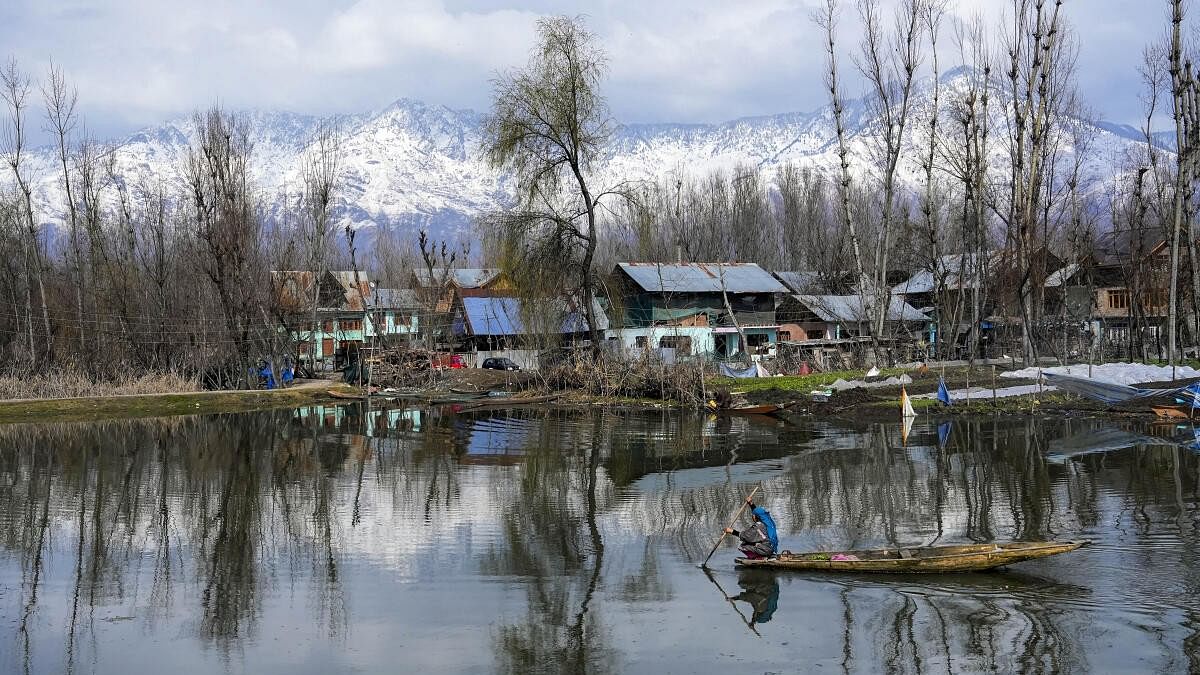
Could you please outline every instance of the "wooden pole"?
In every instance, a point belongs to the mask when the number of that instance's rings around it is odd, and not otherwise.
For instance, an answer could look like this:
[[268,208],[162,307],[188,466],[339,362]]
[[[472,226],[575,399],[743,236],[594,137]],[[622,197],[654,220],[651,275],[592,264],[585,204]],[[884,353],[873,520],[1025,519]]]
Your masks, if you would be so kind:
[[761,637],[754,625],[752,620],[746,618],[745,615],[730,596],[726,593],[709,569],[704,568],[704,571],[709,580],[716,586],[726,601],[728,601],[748,628],[756,635]]
[[996,384],[996,367],[993,363],[992,368],[992,380],[991,378],[993,404],[995,405],[997,401]]
[[[736,524],[741,515],[761,486],[756,486],[737,511],[728,527],[731,528]],[[701,568],[706,568],[707,562],[715,552],[726,535],[723,530],[721,534],[717,539],[709,553],[702,563]]]

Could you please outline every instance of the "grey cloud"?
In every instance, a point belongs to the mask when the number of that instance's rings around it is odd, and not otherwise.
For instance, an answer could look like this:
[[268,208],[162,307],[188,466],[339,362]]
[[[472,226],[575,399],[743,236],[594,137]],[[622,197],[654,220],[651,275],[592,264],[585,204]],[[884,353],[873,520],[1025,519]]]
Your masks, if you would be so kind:
[[[9,0],[0,6],[0,43],[28,69],[40,75],[53,58],[80,89],[80,104],[96,134],[120,134],[219,100],[230,107],[283,108],[312,113],[353,112],[380,107],[399,97],[411,97],[455,107],[486,108],[494,72],[520,64],[529,50],[536,16],[549,13],[584,14],[610,53],[611,75],[607,89],[614,114],[620,120],[697,122],[820,107],[825,101],[822,80],[824,55],[809,16],[815,0],[761,0],[733,3],[724,0],[598,1],[523,0],[501,4],[482,0],[311,0],[101,1]],[[1101,116],[1120,122],[1136,122],[1139,114],[1137,63],[1145,43],[1160,37],[1166,24],[1165,7],[1121,0],[1069,0],[1065,7],[1080,39],[1079,82],[1084,97]],[[952,5],[963,16],[979,11],[995,16],[1000,1],[962,0]],[[849,51],[856,36],[849,2],[842,21],[843,51]],[[953,61],[948,39],[943,64]]]

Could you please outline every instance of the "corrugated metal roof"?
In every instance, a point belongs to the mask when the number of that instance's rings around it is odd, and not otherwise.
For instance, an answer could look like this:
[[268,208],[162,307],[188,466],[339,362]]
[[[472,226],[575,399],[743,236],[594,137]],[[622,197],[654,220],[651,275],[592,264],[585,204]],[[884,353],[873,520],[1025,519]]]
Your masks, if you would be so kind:
[[[839,323],[857,323],[871,320],[870,301],[861,296],[799,295],[791,296],[808,308],[823,321]],[[891,296],[886,321],[928,321],[929,317],[896,296]]]
[[[489,283],[499,275],[501,270],[494,268],[463,268],[448,270],[448,281],[462,288],[479,288]],[[431,285],[428,269],[415,269],[414,274],[419,284],[423,286]],[[440,279],[443,271],[435,270],[434,278]]]
[[[466,319],[464,328],[468,334],[477,336],[490,335],[499,336],[518,335],[527,334],[522,318],[522,306],[521,299],[512,297],[468,297],[461,298]],[[585,313],[573,310],[566,311],[562,301],[553,303],[559,307],[562,314],[560,333],[577,333],[588,331]],[[599,330],[606,330],[608,326],[608,317],[598,302],[592,301]]]
[[376,288],[372,298],[374,306],[378,308],[409,309],[415,309],[421,307],[416,291],[411,289]]
[[795,293],[811,293],[820,289],[820,275],[814,271],[777,271],[773,275],[789,288],[789,290]]
[[1071,263],[1061,269],[1056,271],[1047,277],[1044,286],[1047,288],[1056,288],[1062,286],[1073,277],[1081,269],[1079,264],[1075,263]]
[[694,263],[678,264],[656,263],[619,263],[618,267],[645,291],[654,292],[720,293],[723,289],[730,293],[788,293],[788,289],[767,271],[753,263]]
[[[894,287],[892,292],[902,294],[921,294],[933,292],[938,284],[934,269],[944,276],[945,289],[972,289],[976,286],[979,275],[979,254],[967,253],[944,255],[938,258],[934,266],[929,269],[918,270],[906,281]],[[989,265],[999,252],[984,253],[984,274]]]

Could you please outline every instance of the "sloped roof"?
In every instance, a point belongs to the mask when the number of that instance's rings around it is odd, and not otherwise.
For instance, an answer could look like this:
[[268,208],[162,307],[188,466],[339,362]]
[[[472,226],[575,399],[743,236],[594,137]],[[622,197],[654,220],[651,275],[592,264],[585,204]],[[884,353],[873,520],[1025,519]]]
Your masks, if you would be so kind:
[[631,278],[639,287],[648,292],[720,293],[723,289],[729,293],[787,293],[788,289],[776,278],[754,263],[688,263],[680,264],[658,263],[619,263],[618,268]]
[[1047,288],[1057,288],[1063,285],[1071,279],[1080,271],[1081,267],[1078,263],[1071,263],[1049,275],[1043,285]]
[[[329,271],[322,278],[320,296],[316,303],[323,308],[335,308],[345,310],[360,311],[364,308],[363,298],[369,296],[371,290],[367,275],[363,272],[358,272],[358,285],[355,284],[355,273],[351,271]],[[313,301],[314,275],[311,271],[295,270],[278,270],[271,272],[273,286],[282,306],[293,311],[310,308]]]
[[985,273],[988,266],[997,257],[998,251],[983,253],[984,260],[980,261],[980,254],[972,253],[951,254],[940,256],[931,268],[916,271],[908,280],[893,287],[892,292],[902,294],[921,294],[933,292],[937,285],[937,276],[935,270],[944,275],[945,288],[954,289],[974,289],[978,284],[981,261]]
[[380,308],[407,309],[413,309],[421,307],[416,291],[411,289],[377,288],[373,292],[372,301],[375,307]]
[[[495,279],[500,274],[501,270],[494,268],[459,268],[448,270],[448,282],[462,288],[478,288],[486,285]],[[419,285],[427,287],[433,284],[428,269],[415,269],[414,274]],[[435,269],[434,278],[439,279],[442,272]]]
[[775,271],[774,276],[787,286],[789,290],[795,293],[809,293],[817,291],[821,286],[820,275],[814,271]]
[[[522,302],[520,298],[510,297],[477,297],[467,296],[462,298],[464,313],[464,328],[468,334],[477,336],[488,335],[502,336],[528,334],[522,318]],[[562,309],[562,321],[559,329],[559,333],[574,333],[588,331],[586,317],[583,312],[573,309],[567,310],[562,301],[550,301]],[[600,304],[594,300],[593,306],[599,330],[606,330],[608,326],[608,318]]]
[[340,285],[343,291],[344,304],[343,308],[356,311],[364,310],[364,299],[370,297],[371,291],[370,283],[367,274],[362,271],[331,271],[327,273]]
[[[871,320],[870,300],[857,295],[842,296],[826,295],[808,295],[798,294],[791,296],[805,306],[823,321],[838,323],[856,323]],[[897,296],[891,296],[886,321],[926,321],[930,318]]]

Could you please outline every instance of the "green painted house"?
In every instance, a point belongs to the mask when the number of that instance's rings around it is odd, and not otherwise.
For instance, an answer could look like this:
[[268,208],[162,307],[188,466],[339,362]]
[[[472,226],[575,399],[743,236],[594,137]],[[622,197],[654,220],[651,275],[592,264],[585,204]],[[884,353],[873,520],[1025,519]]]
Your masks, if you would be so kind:
[[[364,346],[378,346],[415,341],[420,333],[419,306],[415,292],[408,289],[383,289],[370,282],[364,273],[351,271],[331,271],[322,276],[319,286],[313,283],[313,273],[304,271],[279,271],[272,274],[291,338],[298,347],[297,351],[301,364],[310,364],[316,371],[339,368],[346,357]],[[314,331],[312,316],[314,295],[316,299],[317,324]]]

